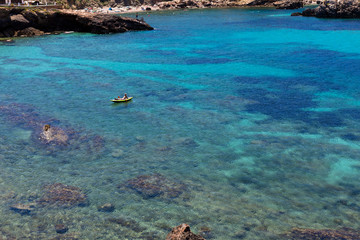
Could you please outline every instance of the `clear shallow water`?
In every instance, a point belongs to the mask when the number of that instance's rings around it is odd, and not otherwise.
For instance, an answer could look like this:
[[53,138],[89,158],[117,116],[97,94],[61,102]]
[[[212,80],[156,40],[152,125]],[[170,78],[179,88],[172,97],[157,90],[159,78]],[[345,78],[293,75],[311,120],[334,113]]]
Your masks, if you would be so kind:
[[[53,225],[64,222],[69,228],[69,233],[84,239],[164,239],[171,228],[186,221],[196,233],[207,227],[212,231],[205,236],[210,239],[280,239],[280,235],[294,227],[315,228],[359,228],[360,190],[358,182],[360,174],[359,76],[360,22],[353,20],[324,20],[312,18],[290,17],[290,11],[223,9],[219,10],[165,12],[145,16],[145,20],[157,30],[109,35],[67,34],[17,40],[14,44],[0,45],[0,106],[12,103],[28,104],[35,109],[33,114],[57,119],[55,125],[77,129],[85,136],[101,136],[105,143],[101,151],[90,151],[76,142],[70,147],[53,151],[34,142],[32,129],[12,124],[3,114],[0,118],[0,202],[0,234],[21,239],[50,239],[57,236]],[[81,188],[87,194],[90,204],[84,207],[62,208],[36,208],[30,216],[17,214],[9,209],[10,204],[32,202],[41,196],[43,185],[59,182]],[[169,199],[164,197],[144,198],[138,193],[122,186],[130,179],[141,175],[158,173],[175,182],[186,184],[187,190],[178,197]],[[141,231],[110,222],[108,218],[123,218],[136,221],[141,227]],[[134,97],[133,102],[115,105],[108,100],[125,92]],[[117,209],[111,213],[98,212],[97,207],[105,203],[113,203]]]

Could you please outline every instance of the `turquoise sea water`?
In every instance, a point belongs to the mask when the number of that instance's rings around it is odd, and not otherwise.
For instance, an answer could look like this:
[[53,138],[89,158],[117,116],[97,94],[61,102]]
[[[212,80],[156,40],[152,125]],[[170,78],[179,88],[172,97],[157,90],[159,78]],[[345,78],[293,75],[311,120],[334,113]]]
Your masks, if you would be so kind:
[[[105,35],[98,35],[74,33],[15,40],[15,44],[0,44],[0,106],[19,104],[14,114],[29,114],[36,119],[52,119],[52,125],[77,130],[82,138],[97,136],[103,140],[102,149],[90,149],[87,141],[73,141],[66,147],[50,148],[36,142],[36,129],[11,120],[3,112],[0,118],[0,238],[33,239],[51,239],[58,236],[53,225],[63,223],[69,227],[68,235],[82,239],[164,239],[171,228],[187,222],[195,233],[201,232],[208,239],[279,239],[293,227],[323,229],[360,228],[360,159],[360,93],[360,21],[290,17],[291,11],[264,9],[221,9],[154,13],[142,15],[155,31]],[[79,207],[37,207],[28,215],[22,215],[9,209],[11,205],[18,203],[27,204],[36,202],[43,193],[43,185],[61,183],[78,187],[88,196],[89,205]],[[127,181],[138,176],[160,174],[175,185],[186,186],[180,195],[147,197],[126,186]],[[127,104],[112,104],[109,100],[126,92],[135,99]],[[115,205],[115,212],[99,212],[96,207],[109,202]],[[127,219],[132,224],[118,224],[111,219]]]

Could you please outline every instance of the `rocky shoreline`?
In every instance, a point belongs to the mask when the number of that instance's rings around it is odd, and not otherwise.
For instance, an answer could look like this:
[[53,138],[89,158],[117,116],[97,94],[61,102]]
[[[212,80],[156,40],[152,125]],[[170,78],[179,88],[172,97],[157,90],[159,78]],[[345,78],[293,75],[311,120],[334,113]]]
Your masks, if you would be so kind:
[[360,6],[359,2],[355,1],[344,1],[338,2],[333,1],[335,2],[326,2],[320,5],[319,7],[311,9],[311,8],[306,9],[302,12],[293,13],[292,16],[303,16],[307,17],[328,18],[360,18]]
[[[141,20],[133,18],[119,16],[120,13],[135,13],[163,10],[193,9],[212,8],[243,7],[274,7],[278,9],[296,9],[304,7],[305,4],[314,4],[310,1],[296,0],[242,0],[238,1],[224,0],[174,0],[158,2],[153,5],[133,6],[116,10],[116,8],[109,8],[112,10],[98,9],[89,11],[88,9],[76,10],[66,10],[34,8],[0,8],[0,38],[40,36],[40,35],[71,31],[80,32],[86,32],[98,34],[119,33],[129,31],[154,30],[151,26]],[[322,3],[319,7],[306,9],[302,12],[293,13],[292,16],[311,16],[321,18],[360,18],[360,7],[359,3],[352,1],[335,2],[327,1]]]
[[59,32],[73,31],[78,32],[85,32],[98,34],[119,33],[130,31],[153,30],[151,26],[144,22],[136,19],[107,14],[84,13],[62,10],[29,9],[21,8],[11,8],[13,9],[0,8],[0,37],[4,38],[13,37],[22,37],[37,36],[45,34],[49,34]]

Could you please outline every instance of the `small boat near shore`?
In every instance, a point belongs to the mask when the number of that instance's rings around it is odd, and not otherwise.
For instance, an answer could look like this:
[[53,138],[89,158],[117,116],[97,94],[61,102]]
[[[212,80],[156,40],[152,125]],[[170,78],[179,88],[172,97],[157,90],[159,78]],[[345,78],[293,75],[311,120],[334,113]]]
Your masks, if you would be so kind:
[[119,98],[121,99],[117,98],[111,99],[112,102],[117,103],[123,102],[127,102],[131,100],[132,100],[133,97],[130,97],[126,99],[123,99]]

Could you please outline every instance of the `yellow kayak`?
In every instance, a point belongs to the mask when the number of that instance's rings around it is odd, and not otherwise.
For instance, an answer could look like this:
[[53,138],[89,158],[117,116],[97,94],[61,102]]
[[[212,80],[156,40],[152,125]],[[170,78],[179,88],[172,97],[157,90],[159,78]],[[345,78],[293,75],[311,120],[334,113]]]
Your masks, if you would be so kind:
[[123,102],[127,102],[131,100],[132,100],[133,97],[130,97],[126,99],[120,99],[114,98],[116,99],[111,99],[112,102],[117,103]]

